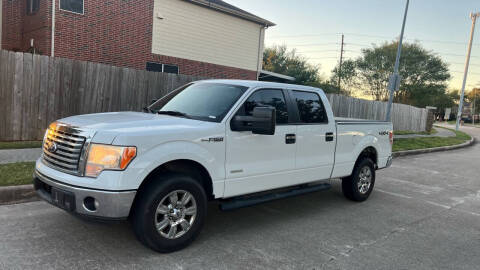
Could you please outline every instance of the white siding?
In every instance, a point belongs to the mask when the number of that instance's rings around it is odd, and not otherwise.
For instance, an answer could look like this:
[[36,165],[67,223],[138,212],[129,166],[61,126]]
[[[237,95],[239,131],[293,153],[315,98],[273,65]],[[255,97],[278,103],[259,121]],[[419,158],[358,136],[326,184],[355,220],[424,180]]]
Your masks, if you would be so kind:
[[[180,0],[154,0],[152,53],[233,67],[256,71],[259,63],[259,54],[263,48],[263,29],[261,25],[204,7]],[[261,48],[259,53],[259,41]],[[161,15],[162,19],[157,17]]]

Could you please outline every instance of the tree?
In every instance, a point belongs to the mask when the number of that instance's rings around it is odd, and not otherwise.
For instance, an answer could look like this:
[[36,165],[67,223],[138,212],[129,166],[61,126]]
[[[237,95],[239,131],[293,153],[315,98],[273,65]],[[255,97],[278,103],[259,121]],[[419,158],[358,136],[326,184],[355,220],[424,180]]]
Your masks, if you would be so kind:
[[274,46],[265,49],[263,57],[263,69],[269,71],[294,77],[296,78],[295,84],[307,85],[321,88],[327,93],[339,93],[338,87],[327,81],[323,81],[319,75],[320,66],[309,64],[307,59],[303,56],[297,55],[295,50],[288,50],[286,46]]
[[[402,79],[399,91],[395,92],[394,101],[421,107],[433,104],[439,95],[446,95],[447,82],[450,78],[448,66],[441,58],[432,52],[428,51],[416,43],[403,43],[399,72]],[[378,47],[368,48],[362,50],[362,56],[355,61],[357,74],[361,89],[365,94],[370,95],[376,100],[388,100],[389,92],[387,88],[389,77],[393,70],[396,56],[397,42],[390,42]]]
[[[357,72],[356,61],[348,59],[342,62],[341,70],[339,68],[339,64],[332,70],[332,74],[330,78],[330,84],[334,85],[341,88],[343,92],[348,93],[349,96],[353,90],[358,87]],[[338,85],[338,81],[339,77],[341,78],[340,82],[341,86]],[[341,75],[340,72],[341,71]]]
[[286,46],[273,46],[264,50],[263,65],[263,69],[266,70],[286,75],[291,76],[296,78],[296,83],[298,84],[309,85],[320,81],[319,74],[318,76],[319,67],[314,65],[309,64],[305,58],[301,56],[297,55],[295,50],[288,51]]

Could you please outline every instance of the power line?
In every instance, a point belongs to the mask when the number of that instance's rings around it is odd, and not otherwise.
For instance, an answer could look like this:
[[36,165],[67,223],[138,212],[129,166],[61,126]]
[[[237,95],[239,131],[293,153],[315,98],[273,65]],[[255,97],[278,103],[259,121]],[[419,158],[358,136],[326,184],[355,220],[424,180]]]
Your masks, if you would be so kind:
[[[472,72],[468,72],[468,74],[476,75],[480,75],[480,73]],[[451,71],[449,72],[460,73],[464,73],[464,71]]]
[[329,52],[338,52],[338,50],[313,50],[311,51],[298,51],[298,53],[314,53]]
[[341,43],[340,56],[339,63],[338,84],[339,92],[341,92],[341,74],[342,76],[341,72],[342,64],[344,49],[344,36],[342,33],[341,39]]
[[[317,34],[311,34],[289,35],[285,35],[273,36],[270,38],[292,38],[313,37],[321,37],[327,35],[340,35],[343,33],[321,33]],[[405,39],[415,41],[423,42],[451,44],[458,45],[467,45],[469,44],[465,42],[455,41],[439,40],[429,39],[409,38],[405,38]],[[369,38],[394,39],[398,39],[398,37],[389,36],[375,35],[359,33],[344,33],[347,35]],[[472,45],[475,46],[480,46],[480,44],[475,44],[477,45]]]
[[329,59],[336,59],[339,57],[334,56],[336,57],[314,57],[312,58],[308,57],[308,59],[313,60]]
[[296,47],[309,46],[320,46],[333,45],[337,45],[340,43],[332,42],[328,42],[324,43],[319,43],[303,44],[292,44],[290,45]]
[[[456,62],[448,62],[448,64],[463,65],[466,63]],[[470,66],[479,66],[480,68],[480,64],[470,64]]]

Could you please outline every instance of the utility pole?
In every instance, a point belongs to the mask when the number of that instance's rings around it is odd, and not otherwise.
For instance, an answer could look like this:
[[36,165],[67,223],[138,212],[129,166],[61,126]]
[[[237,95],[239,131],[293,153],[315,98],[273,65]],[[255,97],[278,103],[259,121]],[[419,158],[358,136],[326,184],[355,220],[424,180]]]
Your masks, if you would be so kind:
[[460,101],[457,115],[456,124],[456,129],[458,132],[462,113],[463,109],[463,105],[464,99],[465,89],[467,78],[469,68],[470,56],[471,52],[474,33],[476,20],[480,15],[480,11],[476,13],[471,13],[470,16],[471,20],[472,18],[472,23],[470,37],[466,59],[464,74],[463,82],[462,85]]
[[401,53],[403,38],[405,25],[408,11],[409,4],[409,0],[407,0],[404,15],[398,46],[397,51],[396,59],[393,73],[390,77],[388,87],[390,94],[388,103],[387,108],[386,121],[391,121],[391,111],[393,100],[395,90],[396,91],[398,91],[400,83],[401,78],[400,78],[398,70],[399,70],[399,64]]
[[342,34],[341,44],[341,48],[339,64],[338,77],[338,83],[339,93],[341,89],[341,84],[342,66],[343,59],[344,45],[344,34]]

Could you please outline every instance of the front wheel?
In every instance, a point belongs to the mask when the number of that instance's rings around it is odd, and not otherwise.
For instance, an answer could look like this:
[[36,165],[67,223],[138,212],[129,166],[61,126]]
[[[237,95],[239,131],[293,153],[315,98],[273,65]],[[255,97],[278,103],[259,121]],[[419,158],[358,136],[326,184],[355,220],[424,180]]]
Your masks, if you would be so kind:
[[361,201],[365,201],[369,196],[373,189],[375,181],[375,172],[373,160],[366,158],[359,161],[355,166],[351,175],[348,177],[342,179],[342,190],[345,197],[351,200],[360,202]]
[[139,200],[135,207],[133,215],[133,225],[134,231],[137,237],[142,243],[156,251],[164,253],[171,252],[181,249],[189,245],[199,234],[204,222],[206,216],[207,202],[207,198],[202,186],[195,179],[184,175],[170,174],[159,178],[155,183],[150,183],[143,193],[139,194]]

